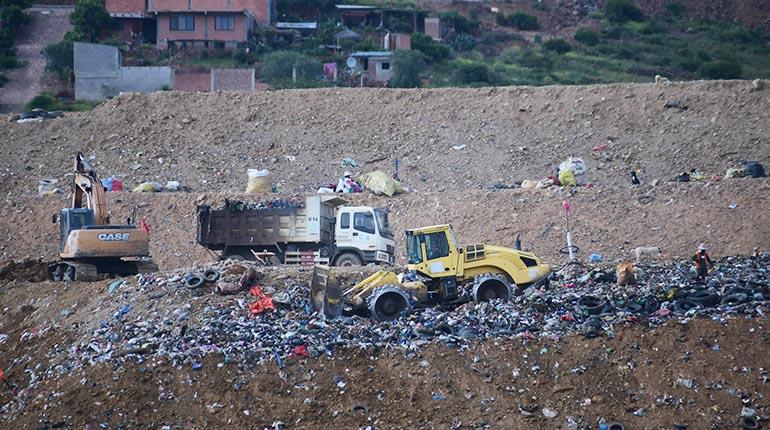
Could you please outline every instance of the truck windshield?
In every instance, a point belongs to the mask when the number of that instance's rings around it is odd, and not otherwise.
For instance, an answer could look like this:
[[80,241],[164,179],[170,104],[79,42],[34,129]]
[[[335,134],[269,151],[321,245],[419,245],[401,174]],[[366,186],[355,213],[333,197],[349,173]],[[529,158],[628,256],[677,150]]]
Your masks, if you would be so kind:
[[408,235],[406,243],[408,262],[408,264],[417,264],[422,263],[423,259],[420,241],[418,235]]
[[393,238],[393,233],[390,231],[388,217],[388,213],[381,209],[375,209],[374,211],[378,227],[381,235],[388,238]]

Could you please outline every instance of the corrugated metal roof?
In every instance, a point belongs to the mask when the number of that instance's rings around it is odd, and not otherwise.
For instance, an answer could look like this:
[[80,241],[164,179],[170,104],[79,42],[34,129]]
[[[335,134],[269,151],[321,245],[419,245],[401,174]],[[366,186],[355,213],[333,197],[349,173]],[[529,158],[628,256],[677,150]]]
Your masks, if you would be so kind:
[[392,55],[392,51],[357,51],[359,52],[354,52],[349,56],[356,57],[388,57]]
[[314,30],[318,28],[317,22],[276,22],[276,29],[310,29]]

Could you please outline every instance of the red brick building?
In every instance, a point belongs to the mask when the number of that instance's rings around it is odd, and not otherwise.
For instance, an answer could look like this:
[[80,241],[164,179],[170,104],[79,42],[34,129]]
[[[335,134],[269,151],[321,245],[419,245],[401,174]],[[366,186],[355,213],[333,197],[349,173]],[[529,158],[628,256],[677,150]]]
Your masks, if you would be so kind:
[[106,6],[111,15],[123,21],[123,34],[130,40],[137,37],[157,44],[158,48],[166,48],[172,42],[180,46],[205,47],[211,46],[215,42],[220,42],[229,47],[234,47],[237,43],[246,41],[257,27],[270,25],[274,12],[274,0],[106,0]]

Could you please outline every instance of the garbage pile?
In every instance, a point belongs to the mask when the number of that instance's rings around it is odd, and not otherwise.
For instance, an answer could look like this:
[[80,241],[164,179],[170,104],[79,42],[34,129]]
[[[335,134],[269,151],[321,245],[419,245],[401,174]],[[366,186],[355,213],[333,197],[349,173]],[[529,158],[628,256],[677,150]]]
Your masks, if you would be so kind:
[[300,196],[294,196],[289,199],[276,199],[247,202],[236,200],[225,199],[224,208],[231,212],[241,212],[247,210],[260,210],[283,209],[299,208],[303,207],[304,199]]
[[[432,342],[463,348],[470,341],[504,337],[531,340],[546,338],[554,340],[571,333],[592,337],[601,336],[613,337],[615,326],[630,323],[659,325],[675,318],[683,324],[695,317],[724,320],[733,315],[764,316],[770,305],[770,254],[753,257],[728,257],[719,262],[705,285],[697,284],[690,271],[689,262],[646,265],[636,274],[638,285],[617,286],[614,269],[568,265],[553,274],[546,284],[524,290],[510,302],[467,303],[457,307],[421,307],[395,321],[379,322],[357,316],[326,320],[314,311],[309,300],[309,286],[281,276],[284,286],[257,285],[236,295],[218,296],[211,291],[199,296],[202,302],[181,304],[173,312],[152,312],[145,315],[134,314],[129,306],[116,299],[114,318],[103,320],[90,337],[69,349],[69,366],[126,360],[141,362],[151,356],[168,357],[176,365],[201,366],[201,359],[208,354],[220,354],[223,363],[236,363],[244,368],[273,360],[280,367],[285,359],[295,356],[300,350],[312,357],[332,354],[338,348],[388,348],[410,352]],[[125,285],[120,287],[151,296],[158,295],[159,285],[203,291],[197,282],[191,287],[184,274],[177,274],[171,279],[141,276],[137,286]],[[227,267],[219,268],[224,278]]]

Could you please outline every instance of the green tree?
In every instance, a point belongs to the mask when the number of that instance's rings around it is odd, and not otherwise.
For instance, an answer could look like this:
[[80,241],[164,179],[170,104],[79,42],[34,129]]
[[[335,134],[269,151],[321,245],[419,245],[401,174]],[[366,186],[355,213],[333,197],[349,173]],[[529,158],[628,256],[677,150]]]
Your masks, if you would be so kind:
[[487,66],[482,63],[466,63],[460,65],[457,70],[456,74],[457,80],[464,84],[483,83],[488,83],[490,80],[490,74]]
[[421,86],[421,73],[427,66],[423,55],[420,51],[412,50],[398,50],[393,54],[392,61],[394,72],[389,84],[394,87],[405,88],[416,88]]
[[606,17],[611,23],[622,24],[631,21],[644,21],[644,13],[630,0],[608,0],[605,6],[604,11]]
[[426,35],[423,33],[412,33],[411,42],[412,49],[415,49],[425,54],[429,62],[439,62],[447,58],[450,52],[448,47],[438,42],[434,41],[431,37]]
[[74,10],[70,16],[70,22],[73,26],[74,40],[94,43],[99,41],[102,35],[107,33],[111,30],[116,28],[117,22],[109,14],[105,7],[104,0],[77,0]]
[[5,25],[13,32],[17,31],[31,22],[31,17],[25,13],[20,5],[14,4],[3,7],[0,17]]
[[480,24],[479,19],[470,19],[454,11],[442,13],[440,16],[441,21],[454,29],[458,33],[473,33],[479,28]]
[[74,68],[74,55],[73,42],[64,40],[57,43],[46,46],[43,50],[43,54],[46,60],[46,70],[55,73],[59,79],[65,82],[69,82]]
[[[319,74],[322,72],[322,65],[319,60],[307,56],[293,51],[275,51],[265,55],[261,63],[260,75],[262,79],[271,84],[281,86],[306,86]],[[296,67],[297,81],[296,85],[293,83],[293,71]]]

